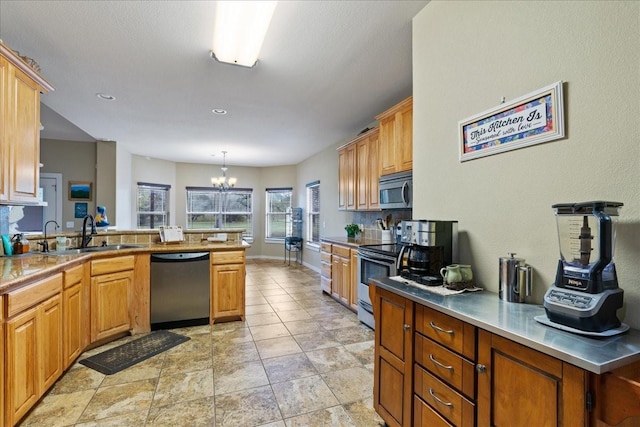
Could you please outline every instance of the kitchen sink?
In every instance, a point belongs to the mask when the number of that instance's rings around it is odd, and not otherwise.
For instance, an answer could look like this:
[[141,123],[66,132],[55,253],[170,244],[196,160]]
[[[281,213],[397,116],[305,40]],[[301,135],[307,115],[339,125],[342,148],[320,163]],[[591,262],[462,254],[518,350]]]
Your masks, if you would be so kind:
[[116,245],[96,246],[80,248],[69,249],[55,253],[64,255],[73,254],[87,253],[109,251],[127,249],[132,249],[145,247],[143,245],[131,244],[120,244]]

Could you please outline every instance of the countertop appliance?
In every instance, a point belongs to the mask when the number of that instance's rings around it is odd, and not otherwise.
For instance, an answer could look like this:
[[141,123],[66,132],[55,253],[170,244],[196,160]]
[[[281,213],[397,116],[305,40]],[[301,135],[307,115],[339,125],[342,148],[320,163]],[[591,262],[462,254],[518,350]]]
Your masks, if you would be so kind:
[[407,209],[412,208],[412,172],[400,172],[379,177],[379,202],[381,210],[396,209]]
[[380,245],[363,245],[358,248],[358,258],[357,279],[358,289],[357,293],[358,297],[358,319],[363,323],[373,329],[375,328],[375,323],[373,315],[373,307],[369,295],[369,278],[374,277],[388,277],[397,275],[396,266],[396,259],[403,245],[396,244],[384,244]]
[[406,278],[425,285],[438,286],[444,282],[439,269],[458,262],[458,221],[418,220],[406,220],[401,223],[402,230],[401,235],[402,248],[398,254],[396,265],[397,273]]
[[544,306],[548,321],[577,330],[599,333],[622,327],[616,313],[623,304],[623,290],[619,288],[614,261],[614,253],[619,209],[624,205],[618,202],[598,201],[579,203],[566,203],[552,205],[556,218],[560,250],[560,258],[557,268],[555,283],[544,295]]
[[184,252],[182,253],[151,253],[150,290],[150,315],[152,330],[207,324],[209,323],[210,311],[210,252]]

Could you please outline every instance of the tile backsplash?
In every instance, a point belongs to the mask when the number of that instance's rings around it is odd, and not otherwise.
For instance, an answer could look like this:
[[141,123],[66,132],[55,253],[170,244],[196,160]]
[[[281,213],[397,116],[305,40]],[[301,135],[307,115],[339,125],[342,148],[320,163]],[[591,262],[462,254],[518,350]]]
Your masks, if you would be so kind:
[[[412,209],[398,209],[396,210],[388,210],[375,212],[365,211],[355,211],[353,214],[353,223],[361,225],[364,229],[362,238],[368,239],[381,240],[381,231],[378,227],[377,222],[377,218],[386,219],[389,215],[391,218],[390,224],[394,225],[403,220],[407,220],[412,218]],[[395,233],[392,231],[392,239],[395,239]]]

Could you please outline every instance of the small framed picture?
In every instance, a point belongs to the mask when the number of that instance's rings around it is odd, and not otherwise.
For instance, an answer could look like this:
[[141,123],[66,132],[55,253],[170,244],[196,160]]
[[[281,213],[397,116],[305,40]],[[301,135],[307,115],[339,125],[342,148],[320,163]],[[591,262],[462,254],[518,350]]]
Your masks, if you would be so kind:
[[69,181],[69,195],[68,199],[71,201],[92,201],[92,182],[73,181]]
[[81,203],[75,203],[74,208],[74,218],[84,218],[88,213],[88,203],[84,203],[80,202]]

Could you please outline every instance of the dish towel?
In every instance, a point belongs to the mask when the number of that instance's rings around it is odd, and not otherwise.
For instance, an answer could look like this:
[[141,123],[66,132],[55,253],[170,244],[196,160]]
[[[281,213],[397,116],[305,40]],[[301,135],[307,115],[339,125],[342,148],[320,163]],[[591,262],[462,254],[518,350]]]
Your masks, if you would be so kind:
[[426,286],[411,280],[409,280],[400,276],[393,276],[388,278],[389,279],[430,292],[445,296],[452,295],[460,294],[466,292],[475,292],[483,290],[483,288],[474,286],[474,287],[462,289],[463,290],[454,290],[445,288],[444,285],[436,286]]

